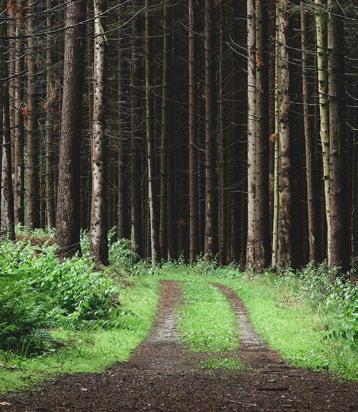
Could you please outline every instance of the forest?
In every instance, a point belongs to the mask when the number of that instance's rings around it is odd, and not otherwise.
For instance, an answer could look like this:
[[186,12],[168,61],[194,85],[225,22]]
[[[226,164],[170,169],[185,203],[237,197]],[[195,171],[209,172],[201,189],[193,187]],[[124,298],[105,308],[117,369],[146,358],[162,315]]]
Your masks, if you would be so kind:
[[88,0],[0,0],[0,409],[9,410],[172,410],[321,410],[358,410],[358,9],[355,0]]

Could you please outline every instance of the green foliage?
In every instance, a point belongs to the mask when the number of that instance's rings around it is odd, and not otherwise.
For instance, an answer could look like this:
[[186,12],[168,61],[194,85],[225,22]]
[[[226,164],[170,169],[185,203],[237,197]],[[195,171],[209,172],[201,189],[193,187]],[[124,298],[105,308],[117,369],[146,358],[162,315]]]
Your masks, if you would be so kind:
[[53,342],[46,330],[56,327],[65,326],[73,328],[103,325],[109,326],[115,320],[118,307],[118,289],[113,281],[101,273],[94,272],[91,260],[87,257],[77,257],[61,262],[57,260],[55,247],[43,247],[41,250],[27,242],[22,241],[17,243],[7,242],[0,242],[0,349],[19,351],[25,354],[41,353],[51,347]]
[[121,239],[119,240],[110,242],[109,252],[110,256],[111,263],[114,267],[118,269],[127,271],[134,268],[135,264],[137,263],[139,259],[137,255],[132,251],[131,246],[131,241],[127,239]]
[[[297,284],[295,292],[297,296],[308,298],[311,305],[321,313],[325,322],[327,331],[324,337],[329,340],[340,340],[343,345],[354,349],[358,349],[358,287],[346,280],[336,276],[336,270],[329,270],[324,264],[316,267],[309,265],[301,272],[292,272],[286,275],[283,281]],[[299,279],[296,282],[295,278]]]
[[[41,356],[31,357],[25,357],[13,352],[0,352],[0,369],[0,394],[29,387],[50,378],[59,373],[101,372],[115,363],[128,360],[132,352],[143,340],[149,334],[158,300],[158,280],[151,277],[134,277],[130,279],[122,278],[117,280],[120,284],[119,297],[121,304],[117,314],[117,328],[89,328],[80,330],[67,327],[67,329],[57,329],[51,333],[53,338],[65,344]],[[130,283],[131,287],[125,287]]]
[[251,319],[256,329],[269,344],[280,352],[292,365],[320,369],[325,369],[350,379],[358,379],[357,332],[357,287],[341,280],[332,280],[332,274],[322,266],[316,269],[310,266],[303,272],[288,270],[278,276],[272,273],[254,276],[242,276],[218,279],[218,281],[224,283],[234,289],[245,302],[248,307]]

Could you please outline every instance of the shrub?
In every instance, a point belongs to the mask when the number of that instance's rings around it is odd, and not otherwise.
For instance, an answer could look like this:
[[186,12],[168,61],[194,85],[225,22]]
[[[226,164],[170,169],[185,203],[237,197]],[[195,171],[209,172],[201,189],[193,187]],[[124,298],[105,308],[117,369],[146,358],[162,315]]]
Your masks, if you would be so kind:
[[93,326],[110,326],[115,320],[119,305],[117,285],[104,274],[93,270],[93,263],[88,256],[72,258],[61,262],[57,259],[55,247],[47,247],[40,250],[26,242],[2,242],[0,248],[0,348],[7,350],[14,350],[27,353],[34,352],[41,352],[51,346],[51,339],[42,339],[49,328],[64,326],[75,328]]

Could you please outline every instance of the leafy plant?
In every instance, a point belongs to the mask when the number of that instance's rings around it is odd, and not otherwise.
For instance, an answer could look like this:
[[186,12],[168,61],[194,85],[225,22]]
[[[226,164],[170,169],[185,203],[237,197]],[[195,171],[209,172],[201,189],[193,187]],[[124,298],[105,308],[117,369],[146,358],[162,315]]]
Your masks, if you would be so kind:
[[47,350],[54,343],[45,332],[53,328],[63,326],[77,328],[105,326],[109,327],[117,322],[116,318],[119,306],[118,287],[109,277],[102,273],[93,271],[93,263],[88,256],[72,258],[61,262],[57,259],[55,247],[49,246],[39,249],[28,241],[13,243],[4,241],[0,245],[0,349],[17,351],[26,354],[39,353]]

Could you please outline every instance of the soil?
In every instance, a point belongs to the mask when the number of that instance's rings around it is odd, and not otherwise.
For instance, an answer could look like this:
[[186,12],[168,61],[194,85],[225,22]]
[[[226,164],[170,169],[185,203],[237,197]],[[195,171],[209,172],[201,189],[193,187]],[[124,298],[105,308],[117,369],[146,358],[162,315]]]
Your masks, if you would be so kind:
[[242,340],[239,355],[247,365],[247,369],[241,372],[209,371],[202,369],[199,361],[204,358],[202,354],[194,354],[186,350],[179,340],[176,327],[176,308],[180,302],[181,292],[179,283],[165,280],[162,284],[161,296],[156,323],[148,340],[140,345],[129,362],[120,364],[101,374],[81,374],[59,377],[56,381],[47,383],[38,391],[19,394],[0,400],[0,409],[8,411],[217,411],[225,410],[240,411],[358,411],[358,384],[339,382],[327,374],[294,368],[286,364],[277,353],[269,348],[256,333],[251,324],[245,306],[229,288],[216,285],[230,300],[237,315]]

